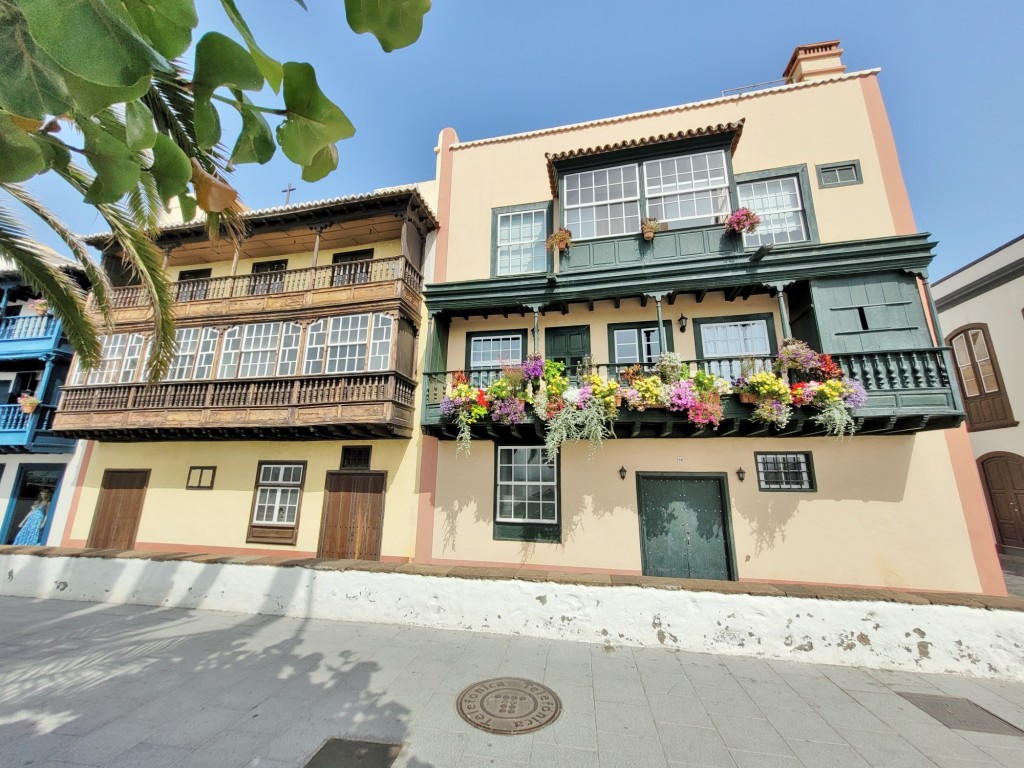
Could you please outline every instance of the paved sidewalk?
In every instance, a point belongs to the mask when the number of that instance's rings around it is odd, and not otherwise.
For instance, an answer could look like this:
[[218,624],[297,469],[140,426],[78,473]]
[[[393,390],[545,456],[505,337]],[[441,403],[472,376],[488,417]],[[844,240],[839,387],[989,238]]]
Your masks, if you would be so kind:
[[[861,768],[1024,766],[1024,738],[949,730],[892,691],[962,695],[1024,729],[1024,684],[694,654],[655,649],[635,649],[460,632],[182,610],[0,597],[0,766],[195,766],[221,768],[302,766],[328,736],[405,743],[396,767],[533,766],[616,768],[674,766]],[[564,710],[558,722],[531,735],[497,736],[467,726],[453,711],[456,694],[472,682],[500,675],[521,676],[549,684],[562,699]]]

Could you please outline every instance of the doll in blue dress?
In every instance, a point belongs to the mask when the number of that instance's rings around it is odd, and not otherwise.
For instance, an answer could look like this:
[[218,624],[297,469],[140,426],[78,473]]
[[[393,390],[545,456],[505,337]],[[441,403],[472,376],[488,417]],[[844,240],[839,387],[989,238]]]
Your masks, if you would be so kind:
[[41,538],[51,497],[51,491],[43,490],[31,507],[28,513],[19,526],[19,531],[14,540],[14,545],[37,545],[41,544]]

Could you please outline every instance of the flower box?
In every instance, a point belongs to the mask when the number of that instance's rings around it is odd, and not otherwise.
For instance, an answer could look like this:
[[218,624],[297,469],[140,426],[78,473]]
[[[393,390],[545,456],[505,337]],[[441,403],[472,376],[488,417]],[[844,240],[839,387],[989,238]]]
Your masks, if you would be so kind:
[[740,403],[747,404],[755,404],[758,402],[758,398],[756,394],[747,392],[738,393]]

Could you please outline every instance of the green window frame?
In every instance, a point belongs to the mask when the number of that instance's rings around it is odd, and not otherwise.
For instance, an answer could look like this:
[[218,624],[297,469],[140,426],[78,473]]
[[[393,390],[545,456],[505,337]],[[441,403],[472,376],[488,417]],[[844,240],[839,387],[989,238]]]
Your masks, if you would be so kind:
[[[474,341],[489,338],[518,337],[520,341],[521,357],[517,360],[509,360],[501,362],[519,363],[527,354],[527,329],[502,330],[471,332],[466,334],[465,360],[465,369],[467,373],[474,368],[472,356]],[[500,367],[500,362],[494,366],[481,366],[482,368]]]
[[[495,444],[494,465],[493,538],[498,540],[560,543],[562,522],[561,506],[560,457],[552,464],[546,461],[544,446],[535,444]],[[530,514],[530,505],[538,505],[536,512],[543,516],[546,505],[553,505],[554,520],[539,519],[530,521],[512,519],[512,515],[502,512],[511,509],[516,502],[527,505],[526,514]],[[515,480],[516,461],[525,456],[529,462],[523,465],[526,475],[525,479]],[[531,489],[540,490],[540,497],[535,499],[530,497]],[[524,499],[514,498],[516,494],[524,494]]]
[[755,452],[754,456],[759,492],[796,492],[800,493],[817,492],[817,487],[812,454],[808,451],[778,451],[774,452]]
[[[631,364],[635,362],[645,363],[643,359],[636,361],[623,361],[619,360],[616,353],[617,349],[616,342],[616,331],[639,331],[657,329],[657,320],[652,320],[648,322],[641,321],[637,322],[608,324],[607,328],[608,334],[608,347],[609,363],[614,364]],[[671,321],[663,321],[664,335],[667,347],[666,352],[674,352],[674,344]],[[643,347],[643,340],[638,337],[638,347]],[[645,362],[656,362],[653,360]]]
[[818,185],[820,189],[863,184],[863,179],[861,167],[859,160],[848,161],[816,165],[816,172]]
[[[695,352],[698,359],[709,361],[708,369],[715,375],[733,379],[743,375],[742,362],[744,358],[752,358],[756,359],[772,357],[777,354],[778,346],[774,315],[770,313],[751,313],[753,314],[693,318]],[[768,346],[767,354],[763,355],[756,354],[729,356],[720,354],[710,358],[705,348],[703,333],[703,326],[753,323],[764,322],[766,327]],[[754,366],[755,371],[764,370],[767,366],[758,364]]]
[[[806,240],[794,241],[790,243],[775,243],[773,238],[766,240],[766,231],[759,227],[759,231],[753,235],[743,234],[744,249],[753,250],[766,245],[811,244],[820,242],[809,178],[808,168],[806,164],[801,164],[739,174],[735,176],[737,206],[741,206],[739,188],[745,185],[763,181],[773,181],[789,178],[794,178],[800,200],[803,224],[807,236]],[[762,214],[763,212],[754,209],[755,213]]]
[[[534,274],[553,271],[553,261],[545,246],[545,242],[552,229],[551,224],[553,217],[553,203],[548,200],[534,203],[492,208],[491,257],[491,277],[511,277],[527,274]],[[525,270],[511,268],[517,257],[521,266],[524,260],[521,251],[518,255],[514,252],[516,247],[526,245],[525,241],[503,242],[502,223],[504,218],[522,218],[527,214],[541,214],[543,218],[542,234],[539,240],[532,241],[534,246],[533,264],[538,267],[541,260],[537,253],[537,245],[543,257],[543,267]],[[509,265],[508,271],[502,268],[507,255]],[[508,247],[507,253],[501,250]]]

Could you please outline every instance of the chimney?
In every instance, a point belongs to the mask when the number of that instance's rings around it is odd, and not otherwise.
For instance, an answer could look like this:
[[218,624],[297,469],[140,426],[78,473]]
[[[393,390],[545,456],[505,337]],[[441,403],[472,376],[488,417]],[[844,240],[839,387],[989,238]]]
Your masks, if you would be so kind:
[[844,73],[846,68],[842,63],[841,59],[842,51],[839,40],[835,40],[799,46],[796,47],[783,73],[783,79],[789,84],[821,79]]

